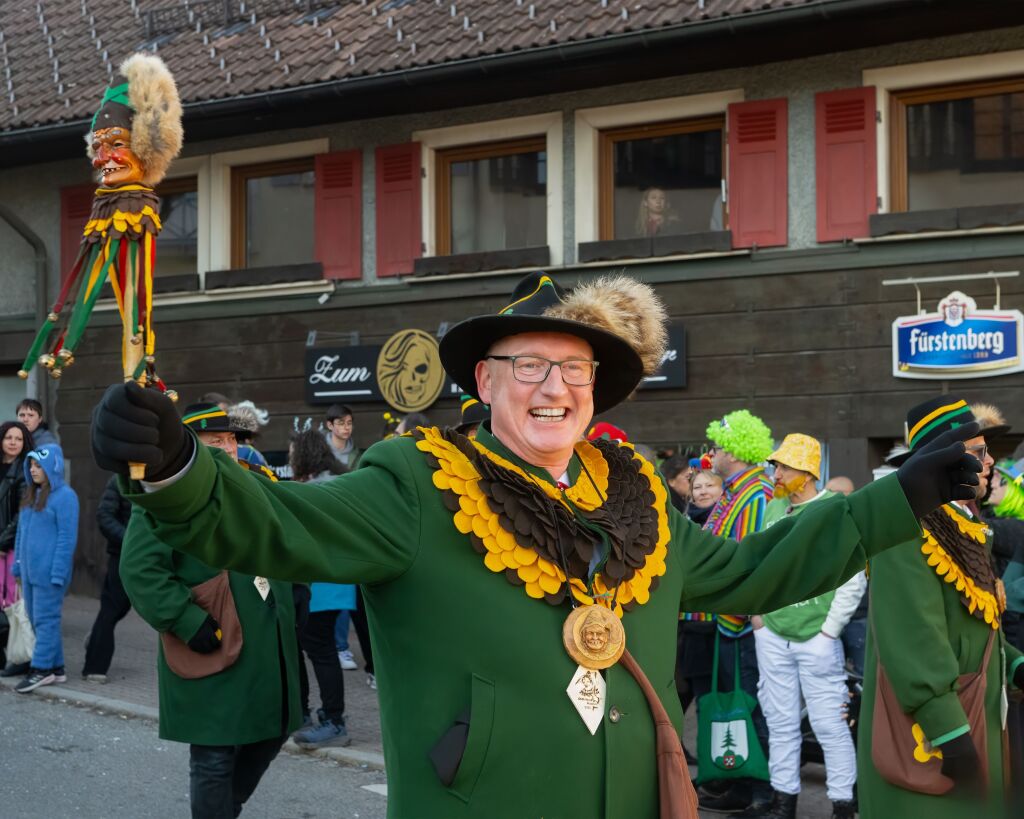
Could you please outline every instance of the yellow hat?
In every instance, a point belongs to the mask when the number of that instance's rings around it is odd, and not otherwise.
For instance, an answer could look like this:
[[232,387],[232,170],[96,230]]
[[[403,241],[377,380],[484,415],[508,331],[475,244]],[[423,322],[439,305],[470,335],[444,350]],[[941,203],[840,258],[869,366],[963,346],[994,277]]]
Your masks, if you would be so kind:
[[782,464],[791,468],[810,473],[816,480],[820,479],[821,447],[818,439],[802,434],[788,434],[780,447],[768,457],[768,461]]

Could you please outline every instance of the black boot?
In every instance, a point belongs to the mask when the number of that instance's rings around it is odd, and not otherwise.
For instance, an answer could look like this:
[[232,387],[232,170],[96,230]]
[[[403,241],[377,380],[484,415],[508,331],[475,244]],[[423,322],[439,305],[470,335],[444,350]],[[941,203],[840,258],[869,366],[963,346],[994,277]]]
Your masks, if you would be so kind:
[[797,796],[774,791],[770,803],[761,805],[760,809],[756,809],[753,803],[748,810],[736,815],[736,819],[795,819],[796,815]]
[[735,814],[750,807],[749,796],[742,794],[738,788],[731,787],[719,796],[710,795],[702,790],[698,793],[698,801],[700,809],[722,814]]
[[832,819],[854,819],[856,812],[856,803],[852,800],[838,800],[832,802],[833,808]]
[[769,812],[774,806],[777,796],[782,795],[770,789],[768,789],[761,793],[759,788],[755,788],[753,794],[750,804],[746,809],[735,815],[735,819],[761,819],[770,815]]

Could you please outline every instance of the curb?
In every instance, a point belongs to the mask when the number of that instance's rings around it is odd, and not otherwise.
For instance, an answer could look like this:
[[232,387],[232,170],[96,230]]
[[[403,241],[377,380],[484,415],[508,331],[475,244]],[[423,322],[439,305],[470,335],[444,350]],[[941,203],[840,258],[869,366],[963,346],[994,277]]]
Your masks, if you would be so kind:
[[[158,710],[150,707],[59,686],[37,688],[31,694],[35,696],[78,707],[95,709],[104,713],[158,723]],[[283,751],[298,756],[313,756],[350,766],[381,770],[385,769],[383,754],[376,751],[349,747],[308,750],[300,748],[290,737],[282,747]],[[0,685],[13,693],[19,678],[0,678]]]

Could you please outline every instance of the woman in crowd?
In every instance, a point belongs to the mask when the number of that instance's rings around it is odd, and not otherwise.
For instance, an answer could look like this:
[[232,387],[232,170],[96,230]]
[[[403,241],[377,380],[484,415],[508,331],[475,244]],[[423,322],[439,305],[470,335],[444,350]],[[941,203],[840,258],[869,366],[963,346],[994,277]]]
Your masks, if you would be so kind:
[[15,546],[14,576],[21,578],[27,612],[36,637],[36,643],[28,675],[15,687],[19,693],[28,693],[41,686],[66,681],[61,631],[61,620],[63,601],[71,579],[73,556],[77,541],[79,506],[77,495],[64,481],[64,457],[59,445],[49,444],[42,448],[29,452],[24,469],[27,488],[20,511]]
[[[4,608],[14,603],[18,596],[15,579],[12,573],[16,532],[21,501],[25,486],[24,467],[25,454],[33,449],[32,436],[26,426],[18,421],[9,421],[0,425],[0,522],[0,608]],[[0,643],[0,676],[17,676],[28,672],[28,664],[10,664],[5,667],[5,644]]]
[[691,501],[687,511],[691,520],[699,526],[703,526],[714,506],[723,493],[723,485],[722,478],[709,469],[700,469],[691,475]]
[[[318,724],[311,723],[309,703],[309,683],[304,660],[300,657],[300,681],[303,713],[308,724],[292,736],[298,745],[307,748],[350,745],[351,740],[346,729],[344,714],[344,678],[334,640],[335,626],[340,610],[354,608],[355,586],[329,583],[312,583],[308,617],[297,633],[301,649],[311,661],[320,691],[322,707],[318,711]],[[325,437],[315,429],[295,434],[291,443],[289,458],[294,480],[301,482],[325,482],[347,470],[333,455]]]

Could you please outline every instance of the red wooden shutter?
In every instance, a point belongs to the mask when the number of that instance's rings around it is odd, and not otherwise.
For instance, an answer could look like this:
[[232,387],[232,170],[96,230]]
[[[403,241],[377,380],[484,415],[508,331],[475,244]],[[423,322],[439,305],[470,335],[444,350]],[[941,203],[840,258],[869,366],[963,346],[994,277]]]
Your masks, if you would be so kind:
[[83,231],[90,216],[96,184],[88,184],[65,187],[60,189],[61,207],[60,249],[61,281],[63,282],[70,272],[77,257],[83,235]]
[[877,210],[875,87],[862,87],[815,94],[816,134],[817,236],[819,243],[869,235],[868,216]]
[[377,147],[376,152],[376,267],[378,276],[391,276],[412,273],[414,260],[421,255],[421,152],[419,143],[407,143],[398,145]]
[[769,246],[783,246],[787,244],[788,170],[787,154],[788,138],[788,108],[786,98],[729,104],[728,109],[728,165],[729,223],[732,231],[734,247]]
[[362,274],[362,229],[361,216],[362,194],[362,150],[354,150],[317,155],[315,159],[315,258],[322,263],[325,279],[359,279]]

